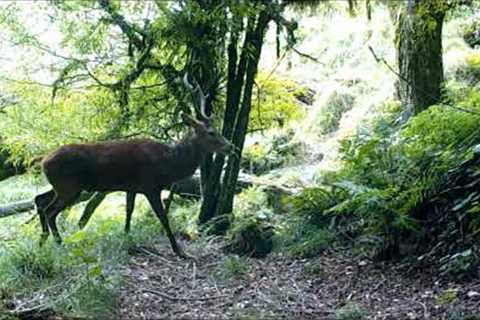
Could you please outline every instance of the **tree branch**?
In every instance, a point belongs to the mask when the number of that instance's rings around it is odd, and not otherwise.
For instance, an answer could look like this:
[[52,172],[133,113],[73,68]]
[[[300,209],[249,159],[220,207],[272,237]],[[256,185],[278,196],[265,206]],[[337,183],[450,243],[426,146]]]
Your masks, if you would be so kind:
[[134,45],[138,50],[142,50],[146,47],[142,39],[136,34],[139,34],[146,39],[147,36],[145,32],[128,23],[124,17],[117,12],[115,10],[112,6],[110,0],[99,0],[100,7],[104,9],[111,17],[113,22],[117,25],[128,38],[130,43]]

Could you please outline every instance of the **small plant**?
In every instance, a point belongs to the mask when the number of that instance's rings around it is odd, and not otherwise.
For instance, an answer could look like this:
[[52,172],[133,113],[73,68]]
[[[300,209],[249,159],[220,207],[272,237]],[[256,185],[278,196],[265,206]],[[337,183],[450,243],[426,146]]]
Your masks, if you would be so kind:
[[480,22],[475,17],[469,21],[469,24],[464,27],[463,36],[463,38],[471,48],[474,48],[480,46]]
[[458,297],[458,293],[457,290],[449,289],[448,289],[440,293],[436,298],[436,302],[440,305],[444,306],[446,305],[450,305],[457,301]]
[[250,266],[248,261],[246,258],[234,255],[230,255],[232,256],[227,256],[217,268],[215,273],[223,279],[229,279],[233,278],[238,279],[242,278],[246,276],[250,270]]
[[318,110],[312,123],[312,129],[322,135],[327,134],[333,132],[338,129],[341,119],[344,113],[349,110],[354,106],[355,98],[350,94],[346,92],[340,91],[335,91],[326,98],[319,110]]
[[335,312],[335,319],[340,320],[359,320],[366,319],[367,315],[366,311],[359,306],[355,304],[351,303],[348,303],[341,308]]
[[116,308],[118,304],[117,298],[118,294],[114,289],[114,283],[111,279],[97,278],[84,278],[67,288],[68,294],[66,298],[59,301],[58,308],[65,311],[67,313],[72,313],[81,318],[110,319],[118,317]]
[[268,197],[261,189],[255,188],[249,188],[241,193],[236,200],[234,211],[234,220],[227,234],[227,251],[237,254],[259,258],[265,257],[272,250],[273,244],[272,238],[274,234],[273,227],[270,222],[272,213],[268,205]]
[[314,277],[317,279],[323,280],[327,277],[327,273],[324,269],[324,267],[318,264],[314,263],[310,263],[304,266],[303,272],[306,276],[310,277]]
[[278,130],[271,131],[261,136],[261,142],[260,140],[250,145],[246,146],[242,156],[242,168],[251,173],[259,175],[271,170],[284,166],[293,164],[303,153],[304,147],[303,143],[295,139],[293,130],[290,129],[286,130]]
[[447,275],[452,276],[458,278],[471,277],[475,275],[478,264],[478,262],[471,248],[466,250],[452,255],[448,255],[440,259],[441,266],[440,270],[443,275]]
[[305,234],[303,240],[296,242],[286,248],[291,255],[303,258],[309,258],[317,256],[331,245],[335,239],[335,234],[331,231],[327,229],[318,229]]
[[3,282],[6,286],[10,281],[20,286],[36,285],[42,281],[50,280],[59,275],[62,271],[61,265],[57,263],[58,254],[57,249],[50,246],[46,246],[39,248],[37,243],[29,239],[27,239],[16,243],[4,252],[3,258],[0,262],[0,270],[2,270],[2,274],[0,279],[4,277]]
[[480,53],[476,52],[473,52],[466,55],[463,64],[460,65],[456,71],[455,74],[456,79],[460,81],[464,81],[469,84],[477,84],[480,79]]

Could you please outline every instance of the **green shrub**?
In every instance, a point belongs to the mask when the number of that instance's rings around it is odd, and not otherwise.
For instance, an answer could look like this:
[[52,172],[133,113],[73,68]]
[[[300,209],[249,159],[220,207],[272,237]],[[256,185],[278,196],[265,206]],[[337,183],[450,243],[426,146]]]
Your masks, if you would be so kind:
[[468,24],[464,27],[463,34],[463,38],[468,45],[473,48],[480,46],[480,22],[478,21],[478,17],[474,18],[470,20]]
[[[291,224],[287,234],[297,234],[296,239],[310,238],[312,225],[323,229],[333,225],[352,236],[366,235],[375,240],[377,257],[387,259],[398,256],[402,249],[414,249],[411,245],[415,240],[428,248],[426,237],[434,239],[433,233],[438,234],[476,231],[480,225],[480,218],[476,218],[471,214],[476,210],[475,197],[459,195],[457,199],[447,199],[450,203],[434,202],[441,190],[451,188],[451,184],[448,178],[452,170],[471,158],[471,147],[480,143],[478,127],[479,116],[443,105],[432,106],[412,118],[404,125],[397,124],[399,110],[397,102],[389,102],[383,106],[379,115],[359,128],[355,135],[340,141],[341,169],[334,173],[330,173],[318,180],[329,187],[309,190],[300,195],[295,205],[302,218]],[[446,86],[444,99],[447,103],[480,114],[480,91],[454,83]],[[432,228],[429,219],[450,219],[451,223],[443,222],[441,226]],[[460,203],[472,203],[459,211],[442,209],[455,207]],[[459,250],[465,250],[469,237],[463,238],[458,234],[457,238],[466,239],[463,244],[456,241]],[[475,183],[472,168],[471,173],[466,172],[464,178],[471,174],[473,178],[463,179],[465,184]],[[442,245],[447,246],[450,238],[445,234],[442,238]],[[466,229],[457,221],[467,221],[471,227]],[[470,218],[459,220],[459,215]],[[467,263],[469,268],[475,264]],[[330,196],[331,190],[336,193]],[[443,216],[437,216],[442,211]]]
[[306,90],[301,88],[292,81],[275,75],[260,72],[256,78],[257,87],[255,85],[252,100],[252,109],[250,117],[249,126],[249,130],[269,129],[267,128],[283,127],[292,121],[301,119],[304,115],[304,111],[297,101],[296,96],[305,95]]
[[48,281],[53,279],[61,274],[65,271],[57,261],[60,251],[56,248],[49,246],[38,247],[38,242],[30,240],[19,241],[13,244],[4,250],[0,264],[2,284],[6,286],[16,286],[20,287],[35,286],[44,281]]
[[367,319],[367,312],[357,305],[352,303],[349,303],[344,306],[335,312],[335,319],[340,320],[358,320]]
[[294,163],[303,154],[304,144],[294,139],[294,131],[290,129],[289,130],[273,131],[261,137],[261,141],[258,141],[250,145],[246,146],[242,155],[241,166],[248,172],[255,174],[262,174],[268,171]]
[[228,280],[233,278],[237,279],[241,279],[247,275],[251,268],[249,263],[247,259],[243,257],[235,256],[228,256],[223,259],[221,264],[216,267],[215,274],[221,278],[221,279]]
[[354,106],[355,99],[353,95],[349,94],[348,92],[338,91],[333,91],[322,103],[320,107],[316,112],[314,116],[313,122],[311,124],[313,131],[323,135],[333,132],[338,129],[341,119],[344,113],[349,110]]
[[478,263],[478,259],[475,255],[472,249],[467,249],[465,251],[453,254],[450,254],[443,257],[440,260],[441,265],[440,270],[443,275],[452,276],[456,278],[469,278],[478,276],[477,271]]
[[226,249],[230,252],[241,255],[245,255],[259,258],[264,257],[271,252],[273,245],[272,238],[274,233],[273,228],[270,222],[272,213],[270,208],[267,207],[267,194],[256,188],[249,188],[240,194],[235,202],[234,215],[234,220],[227,234],[227,244]]
[[455,76],[456,80],[465,82],[469,84],[478,84],[480,81],[480,52],[474,51],[475,52],[468,53],[465,57],[463,64],[459,66],[455,72]]
[[311,230],[303,234],[301,241],[295,242],[286,247],[287,252],[293,256],[304,258],[311,258],[317,256],[321,253],[331,245],[335,239],[335,234],[331,230],[324,228],[320,228],[315,230]]
[[66,298],[59,301],[58,308],[69,314],[75,314],[75,318],[84,318],[109,319],[118,318],[118,298],[119,294],[115,288],[114,283],[117,281],[108,280],[101,277],[96,279],[86,278],[74,283],[69,287],[65,288],[69,293]]
[[290,197],[289,201],[291,205],[292,210],[281,226],[281,230],[276,238],[277,246],[295,256],[306,257],[311,257],[316,256],[331,245],[335,238],[334,227],[342,216],[330,209],[341,202],[346,194],[343,190],[336,188],[324,188],[316,187],[314,188],[306,188],[298,195]]

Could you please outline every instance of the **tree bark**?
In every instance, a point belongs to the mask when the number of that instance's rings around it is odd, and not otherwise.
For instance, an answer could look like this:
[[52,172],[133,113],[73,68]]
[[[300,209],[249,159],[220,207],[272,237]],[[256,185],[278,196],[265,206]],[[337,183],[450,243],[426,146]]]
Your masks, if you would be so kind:
[[408,116],[418,113],[430,106],[439,102],[441,97],[441,87],[444,80],[442,56],[442,27],[447,7],[443,0],[410,0],[411,7],[406,9],[399,17],[396,34],[397,55],[400,77],[398,85],[398,95]]
[[[246,65],[246,51],[243,52],[238,63],[238,70],[237,65],[238,56],[237,51],[239,32],[232,32],[228,49],[228,60],[226,104],[224,115],[222,133],[224,137],[231,141],[239,105],[240,95],[243,84]],[[199,217],[200,224],[204,224],[215,216],[221,184],[220,179],[226,158],[222,155],[217,155],[211,169],[210,174],[206,182],[203,196],[203,200]],[[247,46],[249,42],[250,34],[253,28],[252,19],[250,19],[247,27],[247,31],[244,42],[243,47]]]
[[235,156],[229,157],[221,191],[219,197],[215,215],[218,219],[215,222],[212,232],[219,234],[225,233],[229,226],[231,221],[231,215],[233,208],[233,200],[235,192],[235,185],[238,178],[240,166],[240,162],[248,126],[251,107],[252,90],[256,76],[265,34],[271,17],[268,11],[262,10],[259,14],[255,29],[251,34],[250,43],[246,43],[242,50],[242,54],[246,54],[246,76],[243,89],[243,95],[233,134],[232,142],[235,147]]

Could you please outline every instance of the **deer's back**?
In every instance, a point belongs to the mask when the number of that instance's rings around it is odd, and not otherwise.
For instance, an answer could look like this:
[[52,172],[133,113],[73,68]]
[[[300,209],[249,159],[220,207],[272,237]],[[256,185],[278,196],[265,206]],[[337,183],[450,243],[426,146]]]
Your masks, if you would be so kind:
[[143,188],[149,187],[153,184],[171,183],[168,178],[168,172],[163,172],[161,164],[163,158],[168,158],[172,151],[170,146],[147,139],[135,139],[133,140],[124,140],[87,144],[74,144],[66,145],[49,154],[42,162],[43,171],[50,183],[54,186],[62,187],[61,185],[67,183],[76,183],[81,189],[90,190],[133,190],[141,192]]

